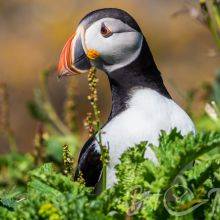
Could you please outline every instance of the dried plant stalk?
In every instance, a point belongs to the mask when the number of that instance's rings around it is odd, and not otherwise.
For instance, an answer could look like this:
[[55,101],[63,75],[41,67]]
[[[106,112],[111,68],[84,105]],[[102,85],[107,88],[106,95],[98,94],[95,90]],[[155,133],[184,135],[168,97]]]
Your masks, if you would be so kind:
[[[97,86],[98,80],[96,74],[96,69],[97,68],[93,67],[89,70],[88,76],[89,94],[88,99],[92,107],[92,114],[91,112],[87,113],[87,116],[85,122],[85,127],[88,129],[90,137],[96,133],[100,130],[100,111],[98,107],[98,99]],[[102,184],[101,182],[102,187],[102,191],[106,189],[106,177],[107,165],[109,161],[109,154],[108,147],[107,147],[102,144],[101,133],[102,132],[98,132],[97,140],[101,149],[101,158],[103,167],[102,170]]]
[[79,173],[79,177],[77,178],[77,182],[79,182],[81,184],[85,185],[85,179],[84,181],[83,175],[80,171]]
[[11,152],[15,152],[17,148],[17,147],[14,135],[10,125],[10,118],[9,101],[9,97],[7,87],[5,83],[0,83],[0,133],[1,133],[7,137],[9,144]]
[[34,161],[36,166],[37,166],[43,163],[44,161],[45,156],[44,147],[44,140],[45,142],[44,136],[44,132],[43,125],[44,124],[40,123],[37,125],[36,134],[34,140]]
[[69,148],[69,146],[68,145],[64,145],[63,148],[63,154],[64,170],[64,174],[67,176],[72,176],[73,172],[74,159],[73,158],[70,153]]
[[88,99],[92,107],[92,114],[91,112],[87,113],[87,116],[84,124],[87,129],[88,129],[90,137],[92,135],[100,129],[100,112],[98,106],[97,86],[98,80],[96,74],[96,69],[97,68],[93,67],[89,70],[88,77],[89,92]]
[[71,79],[69,82],[67,92],[67,97],[66,99],[64,113],[65,111],[65,121],[68,127],[72,133],[77,131],[76,120],[76,113],[75,115],[76,110],[76,108],[75,110],[76,105],[74,101],[75,99],[75,95],[76,87],[75,80]]
[[3,133],[9,130],[10,125],[9,120],[9,102],[8,98],[7,87],[5,83],[0,83],[0,131]]

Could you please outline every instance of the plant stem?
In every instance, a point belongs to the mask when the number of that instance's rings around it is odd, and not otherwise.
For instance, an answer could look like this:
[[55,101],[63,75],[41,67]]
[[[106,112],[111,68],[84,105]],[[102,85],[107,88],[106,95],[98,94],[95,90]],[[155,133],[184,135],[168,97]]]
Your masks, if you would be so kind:
[[48,114],[50,118],[52,123],[58,130],[58,131],[62,133],[62,134],[71,135],[71,133],[69,129],[66,126],[60,119],[53,107],[50,100],[48,93],[48,78],[51,73],[53,69],[52,67],[52,69],[42,72],[40,80],[41,82],[41,90],[43,95],[44,101],[44,108],[47,113],[48,111]]
[[203,13],[206,18],[206,21],[207,25],[211,32],[214,38],[219,49],[220,49],[220,7],[219,3],[217,3],[213,0],[200,0],[200,4],[202,13]]
[[103,166],[102,169],[102,171],[101,186],[103,192],[107,187],[107,166],[109,159],[109,157],[108,148],[102,144],[101,134],[101,130],[98,135],[99,139],[98,142],[100,146],[101,152],[101,158]]
[[44,132],[43,125],[44,124],[40,123],[37,125],[36,134],[34,140],[34,161],[36,166],[38,166],[44,162]]
[[70,79],[67,89],[67,97],[66,97],[64,110],[65,116],[65,121],[67,126],[73,134],[77,132],[76,119],[76,113],[75,115],[76,109],[75,110],[76,105],[74,101],[75,97],[76,86],[75,81],[75,80]]
[[8,91],[7,87],[5,83],[0,83],[0,133],[1,133],[6,136],[9,143],[10,150],[12,153],[17,151],[17,147],[15,137],[13,132],[11,128],[10,121],[10,117],[9,102],[9,98]]
[[87,116],[85,124],[86,128],[88,128],[90,136],[96,134],[98,134],[98,141],[101,151],[101,158],[103,166],[102,170],[102,174],[101,185],[102,191],[106,189],[106,175],[107,171],[108,155],[108,151],[107,147],[102,144],[101,132],[100,119],[100,111],[98,105],[97,86],[98,78],[97,80],[96,74],[96,70],[93,66],[89,71],[88,75],[89,93],[88,99],[92,107],[92,113],[88,113]]
[[74,161],[71,155],[69,150],[69,146],[68,145],[64,145],[63,148],[63,154],[64,170],[64,174],[67,176],[72,176],[73,172],[73,163],[74,165],[73,161]]

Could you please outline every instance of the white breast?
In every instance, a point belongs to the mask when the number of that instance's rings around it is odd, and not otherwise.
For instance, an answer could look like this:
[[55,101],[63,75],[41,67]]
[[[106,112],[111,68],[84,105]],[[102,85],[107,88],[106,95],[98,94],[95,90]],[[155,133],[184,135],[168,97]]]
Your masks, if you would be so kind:
[[[101,132],[102,132],[102,142],[105,146],[109,146],[109,152],[110,160],[107,172],[107,186],[110,187],[116,182],[114,166],[119,162],[120,155],[127,149],[143,141],[147,141],[155,145],[158,145],[158,140],[161,130],[168,132],[176,127],[184,135],[190,132],[195,132],[194,124],[189,117],[174,101],[163,96],[154,90],[142,88],[143,89],[137,89],[133,91],[127,105],[127,109],[115,117],[105,125]],[[150,159],[156,163],[157,159],[151,149],[147,148],[145,155],[147,159]]]

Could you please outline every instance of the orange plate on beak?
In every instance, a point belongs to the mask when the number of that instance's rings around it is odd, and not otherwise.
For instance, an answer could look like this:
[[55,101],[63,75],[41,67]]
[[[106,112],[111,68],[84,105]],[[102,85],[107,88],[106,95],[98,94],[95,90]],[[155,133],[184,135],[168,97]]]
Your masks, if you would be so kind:
[[75,32],[67,41],[64,47],[61,52],[58,67],[58,71],[59,77],[61,77],[65,75],[70,75],[76,72],[77,73],[73,68],[72,70],[72,64],[71,66],[72,61],[71,56],[71,49],[72,41],[75,35]]
[[83,73],[87,72],[91,67],[90,59],[91,60],[93,60],[99,57],[99,53],[97,51],[93,50],[88,50],[85,48],[84,41],[84,29],[79,27],[77,33],[72,35],[67,41],[61,53],[59,62],[58,67],[58,69],[59,77],[76,74]]
[[76,74],[83,73],[87,72],[90,69],[91,65],[89,60],[84,50],[83,45],[83,37],[81,33],[81,31],[80,30],[77,34],[73,34],[67,41],[61,53],[59,62],[58,67],[58,71],[59,77]]

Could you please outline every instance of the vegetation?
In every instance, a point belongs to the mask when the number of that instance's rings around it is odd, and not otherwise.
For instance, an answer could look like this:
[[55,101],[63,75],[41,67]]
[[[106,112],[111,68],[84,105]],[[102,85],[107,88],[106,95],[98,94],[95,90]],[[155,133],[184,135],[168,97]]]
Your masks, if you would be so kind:
[[[122,155],[121,162],[117,167],[117,173],[118,183],[112,188],[104,191],[98,196],[93,195],[92,189],[84,186],[83,181],[73,182],[71,175],[66,176],[59,172],[51,163],[47,163],[33,170],[28,172],[27,185],[23,176],[17,176],[16,179],[23,179],[22,188],[12,188],[8,191],[4,190],[1,194],[0,207],[0,215],[1,219],[110,219],[123,219],[127,216],[133,216],[134,219],[157,219],[161,218],[165,219],[182,218],[188,218],[193,219],[197,217],[209,219],[219,219],[219,211],[220,199],[219,195],[220,173],[220,132],[200,132],[196,135],[190,134],[184,138],[175,129],[168,135],[162,132],[159,148],[151,146],[157,156],[159,164],[157,165],[148,160],[144,159],[144,155],[146,143],[142,143],[130,149]],[[65,174],[72,173],[67,170],[71,163],[66,163],[67,158],[65,155]],[[21,168],[17,167],[16,172],[22,172]],[[28,163],[28,158],[21,158],[26,160],[21,162]],[[32,166],[31,162],[28,166]]]
[[[92,188],[85,187],[83,178],[79,178],[77,182],[73,182],[73,176],[80,147],[79,142],[80,137],[77,131],[75,120],[75,84],[71,80],[67,89],[67,96],[64,108],[64,122],[60,119],[52,105],[48,93],[48,81],[53,69],[42,72],[40,87],[34,91],[34,99],[28,103],[28,108],[32,116],[37,120],[38,124],[34,141],[35,148],[33,153],[23,153],[19,152],[13,132],[10,125],[9,114],[8,93],[6,84],[0,84],[0,135],[8,140],[10,147],[10,152],[0,156],[0,219],[6,220],[29,219],[43,220],[88,219],[188,219],[220,220],[220,94],[219,72],[214,83],[186,93],[187,110],[195,120],[198,130],[197,135],[189,134],[184,137],[175,129],[169,134],[161,132],[159,148],[150,144],[158,159],[157,165],[143,158],[147,141],[132,147],[122,155],[120,164],[116,166],[118,183],[110,189],[105,189],[105,168],[102,180],[103,189],[100,195],[94,195]],[[90,135],[100,130],[100,113],[97,103],[97,83],[96,72],[93,67],[88,74],[89,89],[90,93],[88,97],[92,111],[88,113],[85,122],[85,126],[88,130]],[[197,9],[201,13],[203,22],[211,31],[218,45],[220,41],[220,5],[219,1],[203,1],[197,4]],[[203,97],[204,113],[198,117],[194,115],[193,104],[201,90],[205,93]],[[108,152],[106,147],[102,146],[100,137],[100,144],[102,148],[102,159],[105,167],[108,162]]]

